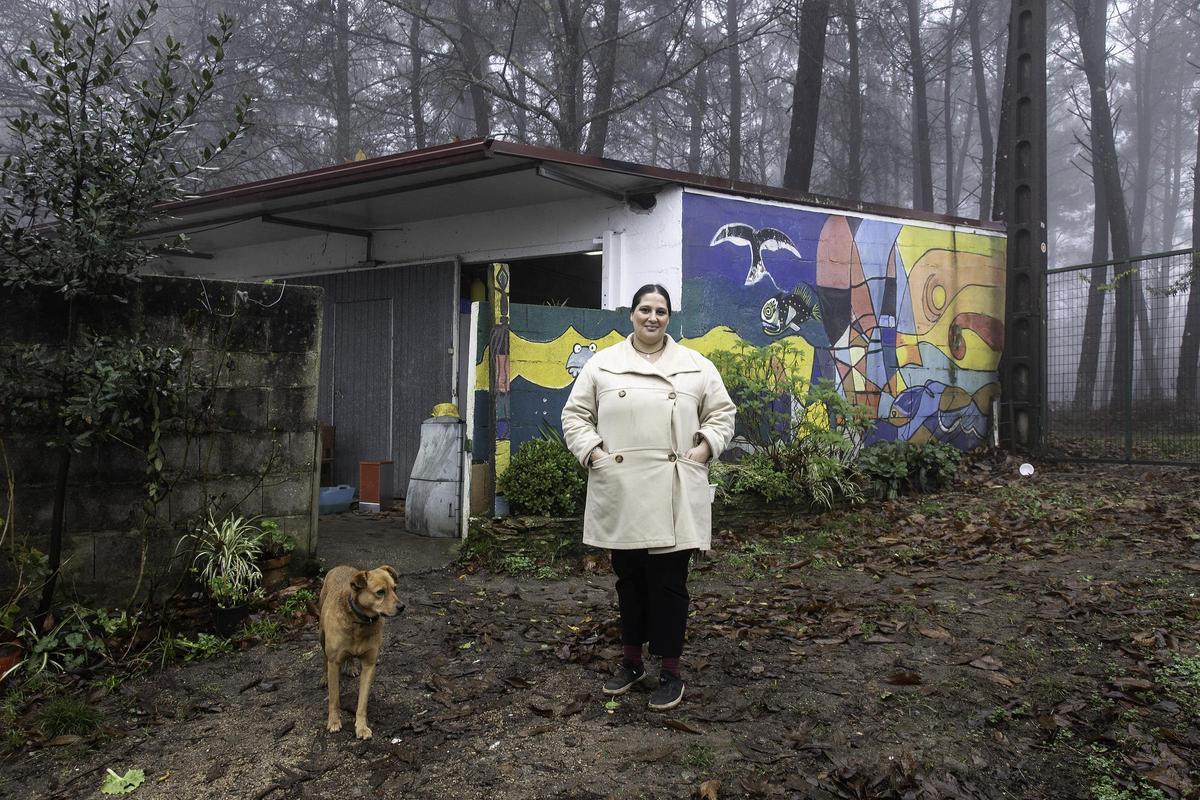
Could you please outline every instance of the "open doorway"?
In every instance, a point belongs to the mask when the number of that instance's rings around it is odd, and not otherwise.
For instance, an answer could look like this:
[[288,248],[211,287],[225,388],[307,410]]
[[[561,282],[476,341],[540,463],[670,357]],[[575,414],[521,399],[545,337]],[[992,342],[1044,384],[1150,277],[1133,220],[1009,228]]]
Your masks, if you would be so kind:
[[[569,306],[575,308],[600,309],[602,302],[602,257],[599,251],[583,253],[573,253],[526,259],[508,260],[511,275],[510,302],[518,304]],[[487,286],[490,264],[470,264],[462,267],[462,297],[468,301],[471,297],[471,286],[477,282]]]

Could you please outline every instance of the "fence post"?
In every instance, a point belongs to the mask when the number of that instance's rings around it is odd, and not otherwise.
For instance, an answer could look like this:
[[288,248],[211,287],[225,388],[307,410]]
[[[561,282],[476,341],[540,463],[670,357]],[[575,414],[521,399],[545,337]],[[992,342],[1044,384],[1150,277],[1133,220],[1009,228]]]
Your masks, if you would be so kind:
[[1132,263],[1122,264],[1124,275],[1120,280],[1128,280],[1125,294],[1126,304],[1124,318],[1126,331],[1122,333],[1127,338],[1126,358],[1127,362],[1123,370],[1127,378],[1124,396],[1124,434],[1125,463],[1133,463],[1133,410],[1135,377],[1134,373],[1135,361],[1134,357],[1135,335],[1134,274]]

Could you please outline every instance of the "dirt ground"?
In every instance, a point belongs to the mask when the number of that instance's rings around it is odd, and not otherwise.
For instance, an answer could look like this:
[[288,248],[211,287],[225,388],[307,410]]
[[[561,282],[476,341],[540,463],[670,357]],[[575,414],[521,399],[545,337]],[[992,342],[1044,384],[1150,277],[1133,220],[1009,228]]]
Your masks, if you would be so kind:
[[978,461],[956,490],[817,515],[740,523],[719,531],[711,555],[694,563],[683,705],[665,714],[646,710],[647,692],[632,692],[607,708],[598,687],[619,656],[613,583],[603,560],[588,556],[567,574],[515,577],[457,567],[408,578],[405,615],[390,622],[370,707],[373,740],[353,739],[354,679],[342,681],[343,731],[326,734],[315,623],[276,646],[259,645],[216,660],[178,665],[125,682],[98,702],[106,714],[102,733],[68,745],[28,747],[0,764],[0,797],[97,797],[106,769],[146,771],[137,799],[368,797],[409,798],[1071,798],[1145,800],[1200,797],[1200,472],[1185,469],[1041,465],[1030,479],[1017,476],[1015,461]]

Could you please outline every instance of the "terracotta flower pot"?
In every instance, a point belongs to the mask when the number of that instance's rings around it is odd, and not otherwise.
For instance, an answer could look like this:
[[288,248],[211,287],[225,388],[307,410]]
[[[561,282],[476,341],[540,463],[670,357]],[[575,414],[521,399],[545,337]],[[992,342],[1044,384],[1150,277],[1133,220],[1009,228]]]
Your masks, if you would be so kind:
[[288,568],[291,558],[291,554],[287,553],[280,556],[262,561],[262,579],[263,587],[268,591],[272,591],[288,582]]

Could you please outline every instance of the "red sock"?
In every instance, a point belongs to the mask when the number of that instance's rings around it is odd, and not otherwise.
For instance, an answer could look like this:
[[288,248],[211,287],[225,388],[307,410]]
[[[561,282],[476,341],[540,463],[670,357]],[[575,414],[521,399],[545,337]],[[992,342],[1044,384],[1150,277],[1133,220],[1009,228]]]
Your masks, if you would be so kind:
[[661,667],[662,671],[671,673],[675,675],[679,675],[679,657],[664,657],[662,660]]
[[625,662],[634,665],[639,665],[643,663],[643,650],[641,645],[633,645],[625,644],[623,647],[623,657]]

